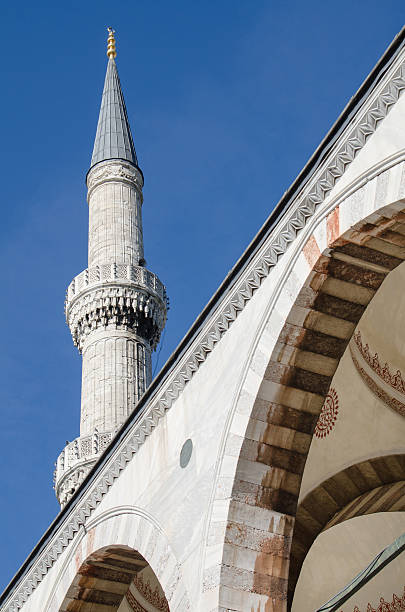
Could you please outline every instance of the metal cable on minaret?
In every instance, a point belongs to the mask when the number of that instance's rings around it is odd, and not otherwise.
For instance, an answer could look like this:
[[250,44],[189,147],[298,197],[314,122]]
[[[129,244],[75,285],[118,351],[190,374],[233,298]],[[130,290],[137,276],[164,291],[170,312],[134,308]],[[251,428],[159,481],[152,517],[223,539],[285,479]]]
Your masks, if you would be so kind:
[[70,328],[73,340],[82,355],[82,387],[80,437],[67,445],[58,458],[55,473],[55,492],[62,506],[68,501],[135,406],[152,380],[151,352],[156,348],[166,321],[167,301],[165,288],[156,275],[145,267],[142,221],[143,187],[143,175],[139,167],[115,60],[116,46],[113,28],[108,28],[107,53],[108,61],[99,117],[90,168],[87,175],[89,213],[88,268],[75,277],[68,287],[65,305],[66,320]]

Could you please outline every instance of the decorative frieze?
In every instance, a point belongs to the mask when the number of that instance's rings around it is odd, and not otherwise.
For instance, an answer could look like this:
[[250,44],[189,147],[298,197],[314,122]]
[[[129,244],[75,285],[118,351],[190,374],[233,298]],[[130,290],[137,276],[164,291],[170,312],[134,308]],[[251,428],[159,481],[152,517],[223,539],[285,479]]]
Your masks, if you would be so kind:
[[119,160],[115,163],[110,160],[106,162],[98,164],[91,169],[87,176],[88,199],[90,198],[95,188],[107,182],[126,182],[136,187],[142,197],[143,178],[139,169],[130,164]]
[[63,508],[83,481],[97,460],[95,458],[94,460],[83,463],[72,470],[58,481],[55,485],[55,492],[61,508]]
[[403,416],[405,416],[405,382],[402,374],[400,370],[393,371],[393,369],[386,361],[382,361],[378,353],[370,350],[368,343],[363,343],[361,332],[358,330],[354,335],[350,345],[350,351],[353,362],[358,372],[366,384],[373,393],[388,406]]
[[[377,608],[375,608],[368,602],[367,608],[367,612],[405,612],[405,585],[404,590],[402,597],[398,596],[394,593],[392,597],[392,602],[387,601],[381,596],[379,604],[375,604]],[[362,612],[357,605],[352,612]]]
[[397,369],[396,372],[392,372],[391,368],[386,361],[383,366],[378,353],[370,350],[368,343],[363,344],[360,330],[352,336],[362,356],[368,364],[383,381],[389,385],[395,390],[405,396],[405,382],[403,377],[401,371]]
[[136,601],[135,597],[132,594],[130,590],[129,589],[125,597],[127,603],[133,612],[147,612],[147,611],[140,603]]
[[[144,581],[142,574],[138,572],[133,579],[133,585],[141,596],[152,606],[154,610],[161,612],[169,612],[169,606],[165,594],[161,595],[157,586],[153,589],[149,581],[150,580]],[[140,604],[137,602],[130,589],[125,596],[135,612]]]
[[142,289],[148,290],[160,298],[160,300],[166,304],[167,300],[165,288],[163,284],[156,275],[148,270],[144,267],[127,264],[114,264],[99,265],[86,269],[74,278],[68,287],[66,294],[66,310],[78,294],[87,288],[100,283],[107,283],[116,282],[127,284],[127,280],[131,285],[133,284]]

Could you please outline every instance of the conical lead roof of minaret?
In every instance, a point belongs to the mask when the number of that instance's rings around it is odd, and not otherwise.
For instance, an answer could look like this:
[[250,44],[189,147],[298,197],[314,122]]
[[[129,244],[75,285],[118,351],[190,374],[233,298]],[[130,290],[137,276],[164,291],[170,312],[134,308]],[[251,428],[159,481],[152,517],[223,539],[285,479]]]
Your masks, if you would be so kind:
[[107,69],[97,129],[91,163],[91,167],[100,162],[110,159],[122,159],[132,163],[133,165],[138,166],[137,158],[134,146],[129,123],[123,94],[121,88],[118,72],[114,58],[110,57],[108,61]]

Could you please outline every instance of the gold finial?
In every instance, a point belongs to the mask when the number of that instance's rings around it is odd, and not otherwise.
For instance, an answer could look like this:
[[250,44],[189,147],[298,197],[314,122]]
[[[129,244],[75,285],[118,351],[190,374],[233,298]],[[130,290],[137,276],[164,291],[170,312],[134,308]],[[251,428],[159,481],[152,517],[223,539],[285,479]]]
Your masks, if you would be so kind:
[[116,32],[110,27],[106,28],[108,29],[109,34],[107,42],[107,54],[108,58],[115,58],[117,54],[116,53],[116,46],[114,34]]

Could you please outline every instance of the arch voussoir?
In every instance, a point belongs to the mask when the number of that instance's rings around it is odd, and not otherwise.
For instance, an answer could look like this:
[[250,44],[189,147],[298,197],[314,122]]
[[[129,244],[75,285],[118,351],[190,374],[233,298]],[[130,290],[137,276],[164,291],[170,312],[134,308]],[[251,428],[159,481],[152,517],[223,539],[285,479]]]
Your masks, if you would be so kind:
[[115,546],[102,549],[91,554],[81,566],[68,591],[59,612],[74,612],[78,609],[82,612],[109,612],[117,610],[132,581],[139,571],[148,565],[145,559],[137,552],[128,548]]
[[153,606],[163,612],[190,610],[190,601],[183,580],[180,566],[163,532],[154,519],[144,511],[136,508],[124,506],[107,512],[104,516],[96,518],[82,540],[78,541],[75,553],[70,559],[59,578],[55,592],[51,595],[45,608],[49,612],[56,610],[63,612],[112,612],[119,609],[122,602],[130,609],[139,610]]

